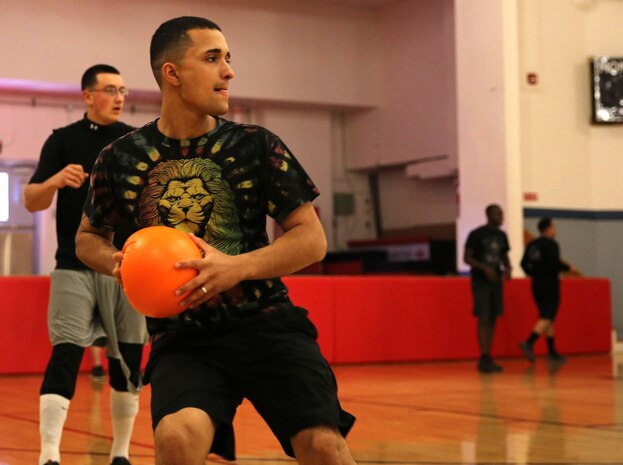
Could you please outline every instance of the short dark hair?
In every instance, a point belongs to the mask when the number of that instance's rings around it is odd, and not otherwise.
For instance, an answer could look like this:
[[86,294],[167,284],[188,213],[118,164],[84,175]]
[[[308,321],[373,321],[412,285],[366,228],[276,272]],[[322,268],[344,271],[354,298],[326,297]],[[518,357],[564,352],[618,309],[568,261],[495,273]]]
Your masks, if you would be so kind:
[[542,233],[552,226],[552,218],[548,217],[544,217],[539,221],[537,226],[540,233],[541,232]]
[[209,29],[221,31],[220,27],[215,23],[205,18],[190,16],[182,16],[167,21],[161,24],[152,37],[150,47],[150,61],[153,74],[159,86],[161,86],[161,69],[163,64],[168,61],[174,62],[180,60],[183,56],[185,51],[191,43],[186,31],[197,29]]
[[97,64],[87,69],[84,73],[81,80],[81,89],[84,90],[94,86],[97,84],[97,75],[101,73],[114,74],[120,75],[120,73],[117,69],[112,66],[105,64]]
[[487,217],[491,214],[494,209],[500,209],[501,211],[501,207],[497,204],[491,204],[486,207],[485,212],[487,216]]

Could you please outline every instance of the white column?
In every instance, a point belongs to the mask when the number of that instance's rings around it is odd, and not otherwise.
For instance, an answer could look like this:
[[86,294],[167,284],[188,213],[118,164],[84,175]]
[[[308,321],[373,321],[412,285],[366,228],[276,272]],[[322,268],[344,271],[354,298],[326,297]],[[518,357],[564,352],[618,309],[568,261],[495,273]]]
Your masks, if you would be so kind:
[[520,275],[518,266],[523,247],[523,224],[519,140],[519,90],[518,79],[517,6],[516,0],[455,0],[458,154],[459,180],[459,216],[457,222],[457,260],[460,271],[468,269],[462,260],[464,243],[470,230],[486,222],[484,208],[491,203],[499,204],[505,212],[505,223],[503,227],[507,232],[511,246],[511,259],[516,275]]

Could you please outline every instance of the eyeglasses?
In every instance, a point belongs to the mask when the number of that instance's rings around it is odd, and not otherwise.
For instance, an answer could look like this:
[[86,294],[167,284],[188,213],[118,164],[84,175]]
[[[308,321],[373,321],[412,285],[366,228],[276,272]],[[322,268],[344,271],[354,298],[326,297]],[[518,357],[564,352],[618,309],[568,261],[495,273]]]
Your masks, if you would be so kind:
[[112,97],[116,97],[118,93],[122,96],[126,97],[129,93],[129,90],[125,87],[117,88],[113,86],[107,86],[101,89],[89,89],[89,91],[94,92],[103,92]]

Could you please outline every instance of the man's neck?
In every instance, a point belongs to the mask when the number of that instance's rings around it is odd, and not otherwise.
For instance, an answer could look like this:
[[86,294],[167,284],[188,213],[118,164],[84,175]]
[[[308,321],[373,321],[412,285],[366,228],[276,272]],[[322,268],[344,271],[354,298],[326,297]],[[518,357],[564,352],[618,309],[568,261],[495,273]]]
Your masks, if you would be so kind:
[[214,117],[207,115],[198,115],[185,111],[175,111],[163,103],[160,119],[156,122],[159,131],[166,136],[173,139],[191,139],[202,135],[210,131],[216,127],[217,121]]
[[93,123],[94,123],[101,126],[108,126],[114,123],[114,121],[110,121],[91,111],[87,110],[86,114],[86,118]]

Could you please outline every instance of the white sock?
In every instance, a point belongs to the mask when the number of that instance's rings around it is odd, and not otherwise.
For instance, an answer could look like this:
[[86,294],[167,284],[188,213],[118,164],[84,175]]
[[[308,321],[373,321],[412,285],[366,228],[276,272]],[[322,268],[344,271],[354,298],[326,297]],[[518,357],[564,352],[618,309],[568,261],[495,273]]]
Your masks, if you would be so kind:
[[135,418],[137,414],[139,406],[139,398],[138,393],[122,392],[111,389],[111,412],[113,435],[113,440],[110,455],[110,462],[115,457],[124,457],[129,458],[129,447]]
[[70,400],[62,396],[55,394],[44,394],[40,396],[40,417],[39,424],[41,443],[41,450],[38,465],[43,465],[50,460],[60,462],[60,443],[64,424],[67,416]]

